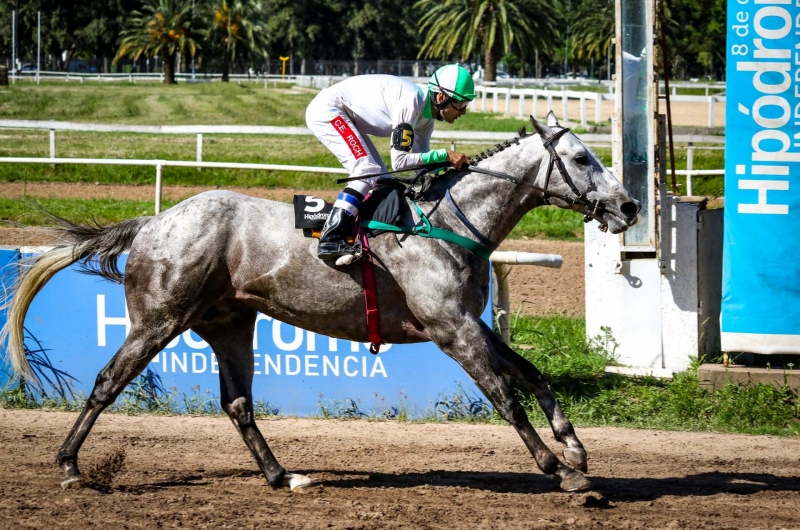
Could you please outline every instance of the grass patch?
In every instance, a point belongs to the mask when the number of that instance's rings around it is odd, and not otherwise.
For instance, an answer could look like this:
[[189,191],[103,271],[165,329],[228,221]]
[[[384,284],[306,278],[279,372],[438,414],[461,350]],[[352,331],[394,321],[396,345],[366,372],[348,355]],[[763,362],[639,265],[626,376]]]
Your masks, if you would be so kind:
[[[617,426],[679,430],[715,430],[741,433],[795,435],[800,434],[800,398],[787,387],[780,389],[760,384],[745,388],[729,385],[713,394],[699,387],[696,365],[676,375],[672,381],[655,379],[650,377],[635,378],[603,373],[605,365],[615,363],[613,330],[605,330],[603,335],[588,341],[584,338],[585,326],[584,320],[559,317],[520,317],[512,331],[512,341],[518,352],[541,370],[567,415],[575,424],[587,426]],[[534,396],[519,387],[518,392],[533,421],[540,426],[547,422]]]
[[[154,201],[141,201],[106,199],[43,199],[36,198],[35,202],[55,214],[76,222],[84,222],[93,221],[103,225],[112,224],[126,219],[154,214]],[[0,220],[24,224],[30,226],[46,226],[51,222],[37,212],[30,203],[24,200],[4,198],[0,197]],[[162,200],[162,210],[175,205],[176,201]]]
[[509,235],[507,239],[526,239],[531,238],[550,239],[570,241],[583,241],[583,219],[581,215],[571,210],[566,210],[553,206],[546,206],[534,209],[526,214]]

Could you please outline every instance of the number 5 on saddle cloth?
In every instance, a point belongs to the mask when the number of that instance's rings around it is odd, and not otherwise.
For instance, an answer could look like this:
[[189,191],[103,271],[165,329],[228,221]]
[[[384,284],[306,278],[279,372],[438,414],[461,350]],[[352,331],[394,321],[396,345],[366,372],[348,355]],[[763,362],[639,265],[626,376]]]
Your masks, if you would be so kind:
[[[404,196],[405,186],[391,179],[380,179],[377,186],[360,207],[359,217],[360,223],[375,221],[396,226],[405,213],[410,220],[410,210]],[[305,236],[319,238],[323,226],[332,208],[332,204],[317,197],[302,195],[295,195],[293,199],[296,229],[302,229]],[[373,236],[378,235],[384,231],[366,229],[367,236]],[[354,232],[347,242],[352,244],[357,234]],[[358,230],[358,224],[354,222],[354,230]]]

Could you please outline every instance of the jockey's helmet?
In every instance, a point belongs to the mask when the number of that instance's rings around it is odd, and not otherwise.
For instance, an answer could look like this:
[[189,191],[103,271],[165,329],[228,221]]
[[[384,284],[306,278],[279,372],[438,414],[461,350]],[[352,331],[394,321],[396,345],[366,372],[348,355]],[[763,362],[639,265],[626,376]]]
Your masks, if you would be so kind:
[[472,77],[468,71],[458,64],[449,64],[437,69],[431,78],[428,84],[428,88],[430,92],[440,92],[447,96],[447,99],[440,105],[444,106],[447,102],[451,98],[457,101],[471,101],[476,97],[474,83]]

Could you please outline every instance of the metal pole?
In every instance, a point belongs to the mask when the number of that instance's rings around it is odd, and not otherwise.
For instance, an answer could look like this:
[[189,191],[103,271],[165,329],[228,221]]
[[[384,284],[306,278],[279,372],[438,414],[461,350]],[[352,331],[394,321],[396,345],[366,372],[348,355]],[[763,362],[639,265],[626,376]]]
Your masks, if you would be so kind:
[[501,263],[492,262],[492,267],[496,282],[495,284],[496,288],[495,292],[496,300],[495,304],[496,308],[495,318],[500,332],[500,336],[504,343],[510,344],[510,295],[508,278],[511,267]]
[[12,84],[15,84],[16,72],[16,11],[12,11],[12,68],[11,70],[12,74]]
[[36,81],[39,86],[40,77],[39,79],[41,51],[40,53],[41,45],[41,14],[40,10],[37,14],[37,66]]
[[156,167],[156,179],[155,202],[155,214],[158,215],[161,211],[162,182],[162,164],[157,162]]

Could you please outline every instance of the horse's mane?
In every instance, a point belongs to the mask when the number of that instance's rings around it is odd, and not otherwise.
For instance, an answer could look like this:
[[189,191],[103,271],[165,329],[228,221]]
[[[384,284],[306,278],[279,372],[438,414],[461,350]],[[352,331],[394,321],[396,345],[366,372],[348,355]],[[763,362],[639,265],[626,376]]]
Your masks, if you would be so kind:
[[532,135],[527,133],[526,127],[523,127],[518,131],[517,136],[509,140],[496,144],[494,148],[490,148],[479,153],[471,157],[471,161],[476,164],[511,146],[512,144],[519,145],[519,140]]

